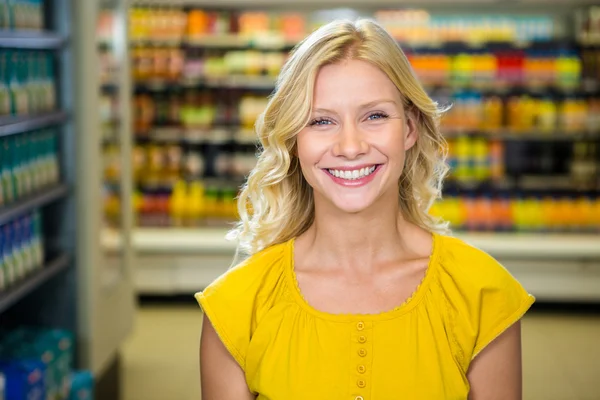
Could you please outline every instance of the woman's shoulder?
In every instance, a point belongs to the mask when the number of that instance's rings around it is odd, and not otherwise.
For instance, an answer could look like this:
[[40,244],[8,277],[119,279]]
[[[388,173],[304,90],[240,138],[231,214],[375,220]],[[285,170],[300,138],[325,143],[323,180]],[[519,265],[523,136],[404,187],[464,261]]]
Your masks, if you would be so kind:
[[283,243],[270,246],[250,256],[229,269],[213,281],[213,282],[201,292],[206,295],[218,291],[232,291],[238,294],[254,289],[258,291],[263,286],[275,283],[273,279],[277,280],[283,274],[286,262],[289,260],[289,249],[288,242]]
[[211,322],[225,346],[243,368],[245,364],[246,352],[253,330],[263,318],[275,305],[281,301],[285,292],[284,276],[290,253],[289,242],[271,246],[253,255],[227,271],[210,284],[205,290],[198,292],[195,296],[202,309]]
[[441,236],[441,246],[439,257],[439,262],[443,270],[454,279],[463,280],[465,284],[484,285],[487,283],[513,278],[506,268],[497,260],[485,251],[476,247],[461,239],[453,236]]
[[443,299],[440,303],[450,312],[453,322],[453,332],[460,351],[461,364],[467,368],[471,360],[496,337],[525,314],[535,300],[512,274],[498,261],[486,252],[456,237],[442,236],[439,250],[438,275]]

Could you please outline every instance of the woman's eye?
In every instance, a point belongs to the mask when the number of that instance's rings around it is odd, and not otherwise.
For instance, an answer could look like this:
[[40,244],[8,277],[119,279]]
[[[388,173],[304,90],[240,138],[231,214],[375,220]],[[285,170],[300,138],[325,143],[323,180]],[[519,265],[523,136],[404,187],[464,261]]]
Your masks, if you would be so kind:
[[388,115],[384,113],[381,113],[377,112],[379,113],[374,113],[370,115],[369,114],[368,120],[374,121],[375,120],[380,120],[388,118]]
[[320,118],[312,120],[309,124],[311,126],[321,126],[328,125],[332,123],[330,120],[321,118]]

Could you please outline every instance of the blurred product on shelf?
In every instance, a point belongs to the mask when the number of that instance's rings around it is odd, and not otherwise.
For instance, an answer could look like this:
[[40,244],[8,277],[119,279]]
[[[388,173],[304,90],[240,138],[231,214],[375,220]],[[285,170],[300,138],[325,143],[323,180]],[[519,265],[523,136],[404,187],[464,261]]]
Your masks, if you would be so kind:
[[583,197],[531,196],[511,197],[504,195],[497,195],[487,194],[482,196],[448,196],[435,203],[430,211],[432,215],[443,218],[451,223],[451,228],[455,230],[478,231],[508,231],[549,233],[554,232],[600,233],[600,197]]
[[104,45],[110,45],[114,34],[115,24],[115,14],[113,10],[108,9],[104,9],[99,11],[97,26],[97,35],[98,43]]
[[447,179],[454,179],[460,182],[471,182],[476,181],[480,182],[490,180],[497,181],[503,179],[505,175],[504,156],[505,158],[503,142],[497,141],[488,142],[487,138],[479,137],[475,137],[461,136],[457,138],[448,140],[448,164],[451,169],[451,174]]
[[445,50],[413,50],[407,48],[407,55],[415,71],[424,85],[448,85],[453,87],[497,88],[516,87],[543,88],[552,87],[566,90],[579,88],[581,81],[582,62],[574,49],[556,50],[537,50],[533,48],[527,50],[504,48],[497,50],[482,50],[454,51],[450,48]]
[[0,29],[31,30],[42,30],[44,22],[43,4],[43,0],[0,0]]
[[133,79],[141,82],[152,79],[156,79],[170,81],[178,80],[181,76],[184,64],[184,54],[183,50],[179,48],[169,47],[164,48],[162,47],[137,47],[132,49],[132,69]]
[[161,41],[170,41],[181,42],[185,33],[187,22],[187,15],[181,8],[161,7],[150,8],[142,7],[132,7],[129,12],[129,36],[132,41],[156,40]]
[[488,137],[476,135],[472,136],[461,135],[448,139],[447,162],[451,170],[447,180],[453,189],[458,183],[458,189],[463,190],[488,186],[506,190],[528,189],[528,187],[517,182],[524,177],[532,177],[541,183],[530,189],[543,190],[545,184],[547,191],[600,191],[600,146],[597,142],[584,140],[566,144],[562,142],[546,143],[538,141],[519,141],[511,140],[506,142]]
[[70,375],[69,382],[70,387],[69,394],[66,398],[66,400],[94,400],[94,389],[95,381],[93,376],[90,371],[75,371]]
[[452,106],[442,119],[442,131],[452,134],[458,132],[474,132],[489,133],[491,137],[495,133],[508,133],[517,135],[523,133],[555,134],[559,132],[565,134],[600,133],[600,97],[587,97],[568,96],[556,97],[531,95],[527,94],[502,96],[494,95],[486,95],[478,91],[464,91],[456,91],[450,98],[433,94],[439,100]]
[[0,332],[0,375],[4,377],[5,387],[5,398],[12,400],[47,399],[60,400],[83,399],[91,399],[91,397],[70,397],[71,388],[75,388],[75,383],[79,388],[87,389],[82,383],[86,382],[78,376],[85,376],[84,372],[73,373],[75,344],[73,333],[65,330],[31,327],[18,327]]
[[[213,182],[206,186],[202,181],[194,181],[187,183],[183,181],[178,181],[170,188],[155,189],[143,188],[136,193],[133,200],[138,227],[188,227],[223,226],[234,221],[237,216],[236,200],[237,192],[236,186],[221,182]],[[105,200],[105,215],[109,226],[118,227],[120,223],[120,199],[115,193],[109,193]]]
[[43,232],[40,211],[35,211],[34,213],[26,215],[0,226],[0,294],[4,291],[9,289],[27,276],[41,268],[45,257],[42,233]]
[[182,140],[199,141],[203,139],[208,139],[209,134],[214,137],[219,127],[227,126],[251,129],[256,119],[267,104],[267,98],[243,91],[222,91],[214,92],[207,90],[188,89],[169,93],[147,93],[135,95],[133,100],[134,130],[137,137],[143,138],[150,137],[167,138],[173,140]]
[[525,43],[551,40],[555,35],[555,28],[553,18],[544,16],[534,16],[522,17],[503,15],[496,16],[492,15],[446,16],[431,15],[427,10],[384,10],[375,13],[375,17],[398,41],[418,45],[428,45],[449,42],[486,43],[487,42],[504,42]]
[[56,107],[56,86],[53,69],[53,57],[51,53],[36,51],[8,50],[0,50],[0,116],[14,115],[18,116],[53,111]]
[[30,194],[46,186],[57,183],[60,178],[57,141],[57,131],[52,129],[35,131],[19,135],[0,138],[0,206],[9,205]]
[[596,87],[599,81],[600,83],[600,49],[584,48],[581,50],[583,65],[583,76],[584,82],[588,82],[591,86],[595,85]]
[[577,38],[580,43],[584,45],[600,45],[600,6],[596,5],[580,9],[576,12],[576,24]]

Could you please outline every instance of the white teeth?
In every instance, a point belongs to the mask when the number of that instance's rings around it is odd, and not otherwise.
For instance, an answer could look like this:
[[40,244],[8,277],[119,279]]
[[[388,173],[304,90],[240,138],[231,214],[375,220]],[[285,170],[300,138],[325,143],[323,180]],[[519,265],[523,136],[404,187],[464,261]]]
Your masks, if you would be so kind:
[[355,180],[369,175],[375,171],[376,166],[372,166],[350,171],[346,170],[339,170],[329,169],[328,172],[332,175],[339,178],[349,180]]

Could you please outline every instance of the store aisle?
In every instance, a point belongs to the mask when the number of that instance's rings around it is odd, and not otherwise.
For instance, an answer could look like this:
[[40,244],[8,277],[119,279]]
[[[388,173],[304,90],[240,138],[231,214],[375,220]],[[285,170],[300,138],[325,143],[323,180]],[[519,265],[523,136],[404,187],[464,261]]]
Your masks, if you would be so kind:
[[[124,374],[124,400],[199,400],[198,367],[198,356],[197,351],[202,315],[198,308],[183,306],[147,306],[140,309],[137,316],[135,334],[125,343],[123,356]],[[600,315],[579,315],[553,314],[533,312],[527,315],[523,323],[524,400],[600,400]]]

